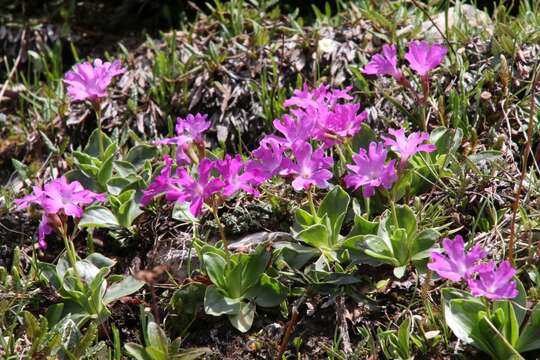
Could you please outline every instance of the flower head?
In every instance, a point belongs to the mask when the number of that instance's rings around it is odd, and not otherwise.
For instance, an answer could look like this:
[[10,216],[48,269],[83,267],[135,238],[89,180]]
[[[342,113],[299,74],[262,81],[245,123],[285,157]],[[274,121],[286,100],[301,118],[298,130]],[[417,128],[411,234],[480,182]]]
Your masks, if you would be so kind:
[[398,81],[402,79],[403,75],[397,67],[397,53],[395,45],[383,45],[382,54],[378,54],[374,55],[369,63],[363,68],[363,73],[369,75],[377,75],[381,76],[385,75],[389,75],[393,77]]
[[185,169],[179,169],[177,172],[179,187],[173,187],[165,194],[168,201],[190,202],[190,211],[195,216],[199,216],[202,212],[202,207],[204,203],[223,188],[225,184],[219,179],[212,177],[211,173],[215,166],[215,163],[205,158],[201,160],[199,164],[197,177],[194,177],[188,173]]
[[332,178],[333,174],[329,169],[333,164],[332,158],[324,155],[323,149],[319,148],[313,152],[312,146],[308,142],[295,145],[292,149],[295,161],[288,159],[284,160],[284,168],[281,172],[282,175],[293,175],[294,179],[292,183],[293,188],[298,191],[303,189],[307,189],[312,185],[321,188],[325,188],[329,186],[328,180]]
[[472,295],[478,297],[483,296],[491,300],[508,299],[513,299],[518,295],[518,291],[516,287],[516,282],[511,279],[516,275],[516,271],[508,261],[504,261],[496,268],[495,262],[491,261],[477,267],[478,274],[476,278],[472,278],[468,279],[468,284],[471,290]]
[[[285,114],[281,120],[274,120],[274,126],[284,137],[274,136],[269,136],[280,143],[283,147],[290,148],[299,143],[304,143],[311,137],[313,130],[314,122],[312,118],[305,116],[299,116],[299,119]],[[297,112],[298,115],[301,112]]]
[[428,268],[434,271],[441,277],[455,282],[469,279],[478,268],[478,261],[486,257],[487,254],[480,246],[476,245],[467,253],[464,249],[464,243],[463,239],[460,235],[456,235],[454,239],[447,238],[443,239],[443,247],[447,255],[443,255],[437,252],[432,252],[431,257],[432,261],[428,264]]
[[164,193],[168,190],[176,183],[177,183],[177,179],[171,178],[171,169],[173,164],[173,160],[169,156],[165,155],[164,158],[165,165],[159,174],[148,187],[143,193],[141,200],[141,204],[145,206],[150,203],[153,198],[159,195]]
[[239,154],[234,157],[227,155],[225,159],[217,161],[216,167],[224,182],[224,186],[221,193],[226,197],[229,197],[242,190],[258,197],[259,193],[253,186],[256,182],[256,176],[253,172],[246,169],[246,165]]
[[123,73],[125,69],[121,67],[121,63],[118,59],[112,63],[104,62],[100,59],[95,59],[93,64],[86,62],[75,65],[74,69],[65,73],[64,81],[68,86],[68,95],[75,101],[82,101],[87,99],[91,101],[95,101],[100,98],[107,96],[107,88],[110,84],[113,77]]
[[363,196],[368,197],[373,195],[376,188],[382,186],[388,190],[397,179],[395,168],[395,159],[386,163],[387,155],[388,152],[382,143],[371,142],[367,153],[365,149],[360,149],[358,154],[353,154],[353,160],[356,165],[346,165],[351,172],[343,178],[346,186],[355,190],[363,186]]
[[271,137],[266,136],[261,142],[261,145],[256,150],[252,151],[252,159],[246,165],[246,171],[253,173],[255,183],[261,183],[269,179],[278,174],[281,169],[281,166],[283,162],[283,150],[280,144],[280,142]]
[[403,128],[399,129],[388,129],[389,133],[394,136],[394,139],[387,137],[382,137],[385,141],[385,145],[389,146],[399,154],[401,163],[403,165],[414,155],[419,152],[432,152],[436,150],[435,145],[423,143],[429,140],[429,134],[425,132],[414,132],[406,136]]
[[192,161],[188,153],[190,147],[194,143],[200,146],[204,146],[204,140],[203,135],[206,130],[210,127],[210,123],[207,119],[207,114],[202,115],[198,113],[196,115],[188,114],[186,118],[177,118],[176,130],[177,136],[156,141],[156,144],[161,145],[177,145],[176,160],[178,164],[188,164]]
[[90,204],[96,201],[106,201],[106,196],[84,189],[82,185],[77,181],[68,183],[66,177],[63,176],[45,184],[43,188],[36,186],[33,187],[33,193],[15,201],[18,207],[22,209],[26,208],[31,204],[39,205],[44,211],[44,213],[38,229],[38,238],[40,246],[44,249],[46,247],[45,236],[53,232],[55,225],[51,220],[54,215],[71,216],[75,218],[80,218],[83,214],[83,206]]
[[429,71],[439,66],[448,51],[447,48],[439,44],[430,44],[425,41],[414,41],[409,44],[409,49],[405,56],[406,59],[409,63],[411,68],[422,77],[426,77]]

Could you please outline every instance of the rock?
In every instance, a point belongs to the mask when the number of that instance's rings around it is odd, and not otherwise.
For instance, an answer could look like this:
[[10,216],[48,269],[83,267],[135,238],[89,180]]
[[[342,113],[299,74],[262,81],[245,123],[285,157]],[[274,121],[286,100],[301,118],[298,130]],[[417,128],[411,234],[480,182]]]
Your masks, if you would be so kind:
[[160,239],[156,241],[152,249],[148,252],[147,259],[148,263],[147,267],[151,268],[155,266],[164,265],[168,267],[168,270],[175,279],[183,279],[191,274],[187,274],[188,262],[191,262],[191,269],[196,269],[199,265],[197,254],[194,248],[190,252],[191,240],[191,236],[187,233],[181,233],[176,238],[168,239]]
[[250,252],[254,250],[258,245],[267,241],[275,242],[278,241],[288,241],[292,240],[292,236],[288,233],[284,232],[258,232],[246,236],[237,241],[230,243],[228,247],[229,250],[237,252]]
[[[482,11],[471,5],[465,4],[460,4],[462,5],[450,7],[448,10],[448,29],[451,29],[453,26],[462,27],[466,24],[470,27],[475,28],[482,28],[490,34],[493,34],[493,26],[491,18],[486,12]],[[443,33],[446,31],[446,27],[445,23],[446,19],[446,13],[444,11],[431,18],[433,22],[428,19],[422,23],[421,32],[422,36],[427,40],[436,41],[442,41],[443,38],[438,30],[433,24],[434,21]]]

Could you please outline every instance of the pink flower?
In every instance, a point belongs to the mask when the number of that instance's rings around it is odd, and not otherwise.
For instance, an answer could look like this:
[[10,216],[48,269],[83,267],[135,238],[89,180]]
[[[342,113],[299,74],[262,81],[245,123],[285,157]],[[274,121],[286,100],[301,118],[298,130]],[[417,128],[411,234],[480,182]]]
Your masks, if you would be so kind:
[[229,197],[242,190],[258,197],[259,193],[253,186],[256,181],[256,175],[252,172],[246,169],[246,165],[242,160],[241,156],[237,154],[234,158],[227,154],[226,159],[217,161],[216,167],[224,182],[224,186],[221,193],[226,197]]
[[317,139],[321,141],[328,147],[341,142],[336,136],[340,138],[351,137],[357,134],[360,130],[361,124],[367,117],[367,111],[359,112],[361,104],[338,104],[334,106],[333,111],[320,119],[319,126],[319,130],[317,134]]
[[348,169],[353,172],[343,177],[347,187],[357,190],[359,187],[363,187],[363,197],[370,197],[374,194],[375,188],[382,186],[387,189],[390,189],[392,185],[397,179],[395,168],[395,160],[386,163],[387,154],[387,150],[382,143],[371,142],[367,153],[365,149],[360,149],[358,154],[353,154],[353,160],[356,165],[347,165]]
[[77,181],[68,183],[66,178],[63,176],[52,181],[44,185],[43,189],[38,186],[33,186],[33,194],[28,195],[20,199],[16,199],[15,202],[19,208],[24,209],[33,204],[39,205],[44,211],[44,213],[38,229],[38,238],[40,247],[46,249],[45,236],[53,232],[54,226],[49,219],[51,215],[64,215],[79,218],[83,216],[83,206],[90,204],[96,201],[106,201],[106,196],[84,189],[82,185]]
[[108,62],[103,63],[101,59],[95,59],[93,64],[86,62],[75,65],[74,70],[67,72],[64,78],[64,82],[68,85],[68,95],[75,101],[82,101],[87,99],[91,101],[95,101],[100,98],[107,96],[107,88],[110,84],[113,77],[123,73],[125,69],[121,67],[121,64],[119,60],[114,61],[112,64]]
[[313,131],[314,123],[312,118],[302,116],[300,119],[296,119],[288,115],[284,115],[282,120],[274,120],[274,126],[284,137],[272,136],[269,137],[278,141],[283,146],[287,148],[292,148],[296,144],[306,142],[311,136]]
[[480,246],[476,245],[467,253],[465,252],[463,239],[460,235],[456,235],[454,239],[447,238],[443,239],[443,247],[447,255],[443,255],[437,252],[433,252],[431,255],[432,261],[428,264],[428,268],[434,271],[443,278],[456,282],[469,279],[477,270],[478,266],[478,261],[486,257],[487,254]]
[[363,68],[363,73],[369,75],[380,75],[378,76],[390,75],[400,82],[403,78],[403,75],[397,67],[397,53],[395,45],[383,45],[382,54],[377,54],[373,56],[371,61]]
[[389,133],[394,136],[395,139],[384,137],[385,145],[389,146],[399,154],[402,166],[414,155],[419,152],[432,152],[436,150],[435,144],[424,144],[424,142],[429,140],[429,134],[425,132],[414,132],[405,137],[405,131],[402,127],[401,129],[388,129]]
[[185,119],[178,117],[176,127],[177,136],[175,137],[164,139],[157,141],[156,144],[163,145],[177,145],[176,161],[180,164],[186,164],[191,163],[191,158],[186,153],[189,149],[192,143],[198,144],[200,146],[204,146],[204,132],[210,127],[210,123],[207,119],[207,115],[197,113],[196,115],[188,114]]
[[341,90],[329,90],[327,85],[322,85],[310,91],[305,84],[303,90],[295,90],[294,96],[284,102],[285,107],[295,107],[284,117],[282,122],[274,122],[275,127],[284,135],[286,140],[280,140],[283,145],[290,148],[296,143],[304,142],[313,138],[323,142],[325,147],[330,147],[335,144],[342,142],[342,138],[354,136],[360,129],[360,124],[367,116],[366,112],[359,113],[360,104],[340,103],[341,100],[351,100],[352,98],[348,93],[351,87]]
[[504,261],[496,268],[495,263],[492,261],[489,262],[478,266],[477,269],[478,274],[477,278],[469,278],[468,282],[472,295],[478,297],[483,296],[491,300],[508,299],[512,299],[519,295],[516,286],[516,282],[511,279],[516,275],[516,271],[508,261]]
[[202,212],[202,207],[205,202],[222,189],[225,185],[222,181],[216,178],[212,177],[211,173],[214,168],[215,163],[205,158],[200,161],[198,169],[198,176],[196,177],[191,176],[184,168],[177,171],[178,181],[179,187],[173,187],[165,194],[168,201],[190,202],[190,211],[195,216],[199,216]]
[[410,67],[422,77],[426,77],[429,71],[439,66],[448,51],[447,47],[437,44],[432,44],[432,45],[425,41],[414,41],[409,44],[409,50],[405,56],[410,65]]
[[145,206],[151,202],[153,198],[159,195],[164,193],[172,187],[179,180],[171,178],[171,169],[173,164],[173,160],[169,156],[165,155],[164,158],[165,166],[160,173],[153,181],[143,193],[141,200],[141,204]]
[[283,153],[284,151],[281,146],[279,141],[274,138],[266,136],[261,142],[261,145],[256,150],[252,151],[252,160],[249,161],[246,166],[246,171],[253,173],[255,182],[259,184],[271,178],[280,172],[283,161]]
[[294,162],[288,159],[284,160],[284,168],[281,172],[282,175],[293,175],[294,179],[292,183],[293,188],[298,191],[303,189],[307,189],[312,185],[321,188],[325,188],[329,186],[328,180],[332,178],[333,174],[328,170],[333,164],[332,158],[324,156],[324,151],[320,148],[313,152],[311,144],[305,143],[295,145],[292,149],[295,161]]

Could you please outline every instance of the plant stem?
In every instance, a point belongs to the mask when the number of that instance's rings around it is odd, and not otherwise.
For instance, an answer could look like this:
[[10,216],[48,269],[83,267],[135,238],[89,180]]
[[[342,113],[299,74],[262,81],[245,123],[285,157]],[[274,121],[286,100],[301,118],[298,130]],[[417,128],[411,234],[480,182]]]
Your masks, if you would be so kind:
[[101,108],[99,102],[98,102],[94,104],[94,108],[96,116],[97,127],[98,131],[98,142],[100,159],[102,159],[104,153],[103,134],[101,124]]
[[318,222],[319,219],[317,213],[314,203],[312,192],[312,187],[311,185],[308,189],[307,194],[309,204],[311,213],[316,222]]
[[214,199],[212,203],[212,205],[211,210],[214,216],[216,222],[218,226],[221,240],[223,243],[224,248],[225,252],[228,256],[229,253],[228,248],[228,243],[225,236],[225,233],[223,225],[219,217],[217,206],[215,199]]
[[389,195],[389,200],[391,208],[392,216],[394,224],[397,227],[395,228],[399,228],[399,224],[395,205],[395,201],[393,195]]
[[369,222],[370,212],[370,197],[365,197],[367,198],[363,198],[365,199],[366,215],[366,218]]
[[63,224],[60,230],[61,236],[63,240],[68,260],[74,273],[77,280],[77,283],[81,290],[83,287],[82,280],[76,266],[77,261],[77,257],[76,250],[72,242],[67,235],[67,232]]

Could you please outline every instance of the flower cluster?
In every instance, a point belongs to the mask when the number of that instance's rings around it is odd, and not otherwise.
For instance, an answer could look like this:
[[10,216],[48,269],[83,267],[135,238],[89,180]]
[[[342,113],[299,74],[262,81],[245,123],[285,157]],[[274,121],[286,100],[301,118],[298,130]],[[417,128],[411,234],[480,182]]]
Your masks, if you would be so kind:
[[[256,176],[250,171],[246,171],[246,164],[239,155],[235,157],[228,156],[223,160],[211,160],[204,158],[199,162],[197,167],[192,167],[190,172],[187,167],[178,166],[172,175],[173,160],[169,157],[165,157],[165,167],[144,193],[141,201],[143,205],[147,205],[154,197],[164,194],[168,201],[175,201],[183,203],[190,203],[190,212],[195,216],[200,216],[204,204],[213,205],[214,195],[224,198],[234,196],[238,191],[243,190],[257,196],[259,192],[253,187],[256,183]],[[213,171],[219,175],[214,177]]]
[[93,64],[86,62],[75,65],[74,69],[65,73],[64,81],[68,86],[68,95],[75,101],[82,101],[87,100],[94,102],[102,98],[107,96],[107,88],[114,77],[125,72],[125,69],[121,67],[121,63],[118,59],[112,63],[104,62],[100,59],[95,59]]
[[[297,191],[329,187],[333,174],[331,170],[335,162],[328,153],[331,147],[346,144],[360,131],[360,125],[367,116],[366,112],[359,112],[360,105],[348,102],[353,98],[349,95],[350,87],[343,90],[330,90],[326,85],[311,90],[306,86],[301,90],[295,91],[293,97],[285,101],[285,106],[291,110],[280,119],[273,122],[277,133],[268,135],[263,138],[259,147],[253,151],[250,158],[245,161],[238,155],[234,157],[228,155],[222,160],[208,160],[205,156],[204,132],[211,126],[206,115],[197,114],[177,119],[177,137],[161,140],[156,144],[177,145],[176,169],[172,175],[173,160],[166,156],[164,168],[145,192],[141,201],[146,205],[157,195],[164,194],[169,201],[189,202],[191,211],[196,216],[201,215],[203,204],[213,205],[216,199],[226,199],[241,191],[258,196],[257,186],[276,176],[291,178],[293,188]],[[372,196],[378,187],[390,188],[399,176],[395,160],[388,160],[389,150],[395,151],[400,158],[400,169],[403,169],[409,159],[418,152],[432,152],[436,146],[424,143],[429,139],[428,133],[413,133],[406,137],[404,129],[390,130],[394,138],[384,138],[385,143],[371,143],[368,151],[361,148],[357,154],[352,154],[353,164],[346,166],[351,172],[344,177],[346,186],[356,189],[362,187],[364,196]]]
[[39,244],[42,249],[46,248],[45,236],[50,234],[64,223],[63,218],[70,216],[78,219],[82,217],[83,213],[83,206],[90,204],[96,201],[106,201],[106,196],[85,189],[78,181],[68,183],[66,177],[60,177],[46,184],[42,187],[38,186],[33,186],[33,193],[15,201],[19,208],[23,209],[27,208],[30,204],[37,204],[43,209],[43,213],[41,221],[38,228],[38,238]]
[[[427,78],[429,71],[439,66],[448,51],[447,47],[437,44],[430,44],[425,41],[414,41],[409,44],[409,49],[405,56],[410,68],[418,74],[422,78]],[[399,82],[403,83],[405,80],[403,73],[397,68],[397,51],[395,45],[383,45],[382,54],[378,54],[374,55],[371,61],[364,67],[363,72],[368,75],[377,75],[381,76],[388,75],[393,77]]]
[[516,282],[512,280],[516,272],[508,261],[504,261],[497,267],[493,260],[483,263],[479,263],[488,255],[480,246],[476,245],[468,252],[465,251],[463,238],[458,235],[452,240],[448,238],[443,240],[443,245],[446,255],[441,254],[437,252],[433,252],[431,256],[431,261],[428,265],[428,268],[434,271],[443,278],[456,282],[463,280],[467,282],[473,296],[482,296],[492,300],[515,298],[518,294],[516,286]]
[[383,137],[384,143],[371,142],[367,151],[361,148],[358,153],[351,156],[355,165],[346,165],[351,172],[343,178],[346,186],[355,190],[362,187],[364,197],[369,197],[373,196],[375,189],[381,186],[386,189],[390,189],[398,177],[394,160],[387,161],[389,146],[400,158],[400,165],[399,169],[403,170],[409,159],[417,153],[422,152],[432,152],[436,149],[434,144],[426,144],[425,142],[429,140],[429,134],[422,132],[416,132],[412,133],[407,137],[403,128],[399,129],[389,129],[389,133],[395,138]]
[[185,119],[177,117],[176,132],[178,136],[157,141],[156,144],[163,145],[177,145],[176,160],[179,164],[188,164],[192,162],[196,152],[193,146],[201,147],[204,148],[204,140],[203,135],[206,130],[210,127],[210,123],[207,119],[207,115],[198,114],[195,115],[189,114]]

